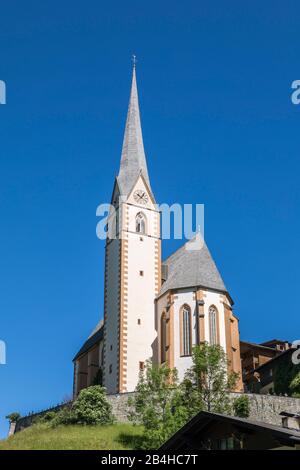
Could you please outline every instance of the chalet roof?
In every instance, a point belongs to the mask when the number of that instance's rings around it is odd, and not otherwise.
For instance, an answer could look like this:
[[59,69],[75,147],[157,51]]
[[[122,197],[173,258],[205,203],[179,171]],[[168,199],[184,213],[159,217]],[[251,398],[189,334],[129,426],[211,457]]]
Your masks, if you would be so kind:
[[211,412],[201,411],[167,441],[163,444],[159,450],[169,450],[174,449],[179,450],[186,444],[190,444],[194,440],[193,437],[198,434],[211,422],[218,422],[231,423],[237,425],[241,428],[254,431],[261,432],[265,431],[272,435],[273,438],[279,441],[284,445],[293,446],[296,444],[300,444],[300,432],[295,430],[262,422],[255,421],[250,419],[235,417]]

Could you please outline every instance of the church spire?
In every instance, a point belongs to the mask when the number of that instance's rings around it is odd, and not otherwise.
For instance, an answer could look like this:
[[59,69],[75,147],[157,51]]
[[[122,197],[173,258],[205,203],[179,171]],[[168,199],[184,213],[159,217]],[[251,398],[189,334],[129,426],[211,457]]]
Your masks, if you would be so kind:
[[135,183],[140,173],[142,174],[150,189],[149,179],[143,141],[140,116],[136,78],[136,59],[133,55],[133,67],[131,91],[128,110],[124,137],[123,142],[122,153],[119,174],[117,179],[121,194],[127,196]]

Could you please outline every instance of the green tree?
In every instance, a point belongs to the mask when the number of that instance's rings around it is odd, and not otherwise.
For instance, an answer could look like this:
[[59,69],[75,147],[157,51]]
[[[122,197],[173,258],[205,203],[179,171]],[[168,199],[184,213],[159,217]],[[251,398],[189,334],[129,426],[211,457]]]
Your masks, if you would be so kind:
[[167,365],[154,365],[148,360],[145,369],[140,374],[139,380],[134,397],[129,399],[129,418],[132,422],[144,425],[143,448],[157,448],[186,423],[189,419],[201,410],[228,413],[232,410],[229,392],[233,389],[238,377],[238,374],[228,373],[226,356],[223,349],[219,346],[211,346],[206,343],[194,348],[192,356],[193,364],[186,374],[182,383],[178,384],[177,370],[168,368]]
[[142,447],[156,449],[186,422],[187,418],[186,412],[182,406],[182,401],[179,393],[177,373],[176,369],[171,369],[164,365],[154,365],[151,361],[147,361],[144,370],[140,372],[139,380],[134,397],[128,399],[128,405],[129,409],[128,418],[133,422],[137,424],[142,424],[144,428]]
[[211,345],[205,343],[195,347],[192,354],[193,365],[186,373],[183,381],[181,385],[181,390],[184,404],[188,411],[189,418],[201,410],[222,413],[231,413],[231,406],[230,393],[234,388],[238,379],[238,373],[228,372],[228,363],[226,355],[222,347],[218,345]]

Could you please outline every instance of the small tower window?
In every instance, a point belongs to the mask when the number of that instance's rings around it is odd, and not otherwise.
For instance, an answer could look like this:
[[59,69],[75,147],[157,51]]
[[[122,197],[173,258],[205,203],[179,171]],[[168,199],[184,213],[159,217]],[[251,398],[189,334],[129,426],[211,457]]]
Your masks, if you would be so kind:
[[144,271],[140,270],[142,271],[139,271],[140,276],[144,276]]
[[103,366],[104,364],[104,356],[103,345],[101,345],[99,349],[99,365]]
[[217,329],[217,317],[218,313],[216,307],[214,306],[210,306],[209,311],[209,324],[210,344],[212,345],[216,345],[217,343],[218,332]]
[[145,234],[146,232],[146,218],[144,214],[140,212],[136,215],[136,232],[141,234]]
[[139,364],[139,370],[142,371],[144,370],[144,362],[140,361]]

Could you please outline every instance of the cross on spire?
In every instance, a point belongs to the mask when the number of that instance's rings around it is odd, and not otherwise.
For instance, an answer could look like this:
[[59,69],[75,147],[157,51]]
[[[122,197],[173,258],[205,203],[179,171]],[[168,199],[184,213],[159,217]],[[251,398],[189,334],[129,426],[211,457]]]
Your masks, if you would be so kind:
[[137,61],[136,56],[134,53],[132,56],[133,67],[135,68]]

